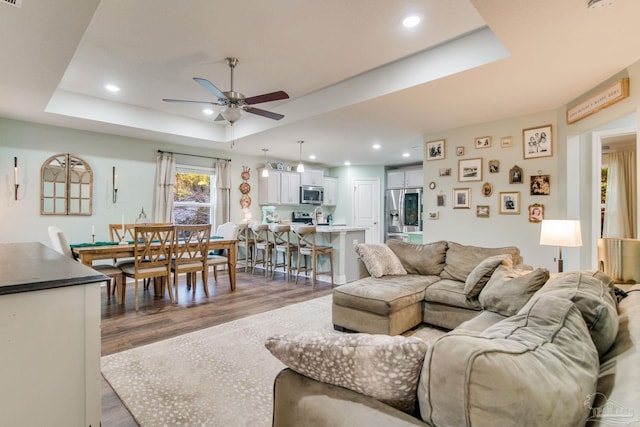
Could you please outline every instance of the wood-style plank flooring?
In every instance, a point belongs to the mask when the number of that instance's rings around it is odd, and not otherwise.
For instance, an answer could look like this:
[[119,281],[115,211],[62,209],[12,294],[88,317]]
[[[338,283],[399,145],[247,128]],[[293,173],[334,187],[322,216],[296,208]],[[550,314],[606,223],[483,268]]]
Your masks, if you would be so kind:
[[[204,328],[224,323],[244,317],[330,294],[332,289],[329,283],[318,282],[313,287],[310,280],[301,279],[297,286],[293,278],[288,282],[283,273],[276,273],[275,279],[265,278],[262,270],[256,270],[255,274],[245,273],[243,267],[237,270],[236,290],[232,292],[229,285],[229,277],[226,271],[218,271],[218,282],[214,281],[212,273],[209,278],[209,299],[204,293],[202,282],[199,275],[195,294],[186,289],[184,275],[180,276],[178,304],[171,304],[167,295],[164,299],[155,297],[152,289],[139,291],[140,310],[136,312],[134,308],[134,282],[128,282],[125,305],[116,304],[115,298],[107,299],[106,288],[102,289],[101,315],[102,319],[102,356],[148,344]],[[102,406],[102,427],[125,427],[137,425],[128,411],[106,381],[103,379]]]

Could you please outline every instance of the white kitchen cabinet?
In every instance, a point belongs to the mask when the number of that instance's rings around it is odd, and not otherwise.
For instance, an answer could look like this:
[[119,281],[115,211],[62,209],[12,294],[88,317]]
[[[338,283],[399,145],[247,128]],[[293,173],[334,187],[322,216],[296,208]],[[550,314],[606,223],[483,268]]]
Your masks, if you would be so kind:
[[330,206],[336,206],[338,198],[338,178],[324,176],[324,200],[323,205]]
[[281,196],[281,184],[282,172],[273,170],[269,170],[269,176],[264,178],[260,172],[260,177],[258,189],[258,201],[260,205],[267,205],[280,204]]
[[306,169],[302,174],[301,185],[323,186],[324,172],[321,170]]
[[423,187],[423,169],[398,169],[396,170],[391,170],[387,172],[387,189],[417,187]]
[[414,169],[410,170],[405,170],[405,179],[406,187],[423,187],[424,183],[423,182],[423,169]]
[[281,172],[280,203],[288,205],[298,205],[300,201],[299,191],[301,183],[301,174],[294,172]]
[[405,188],[405,172],[402,170],[387,171],[387,189],[401,188]]

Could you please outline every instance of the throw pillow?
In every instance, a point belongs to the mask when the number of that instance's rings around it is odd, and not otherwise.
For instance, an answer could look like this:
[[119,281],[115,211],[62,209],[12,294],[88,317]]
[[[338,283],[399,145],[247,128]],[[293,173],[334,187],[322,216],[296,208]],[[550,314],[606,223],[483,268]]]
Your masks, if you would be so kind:
[[276,335],[267,339],[265,345],[271,353],[291,369],[303,375],[318,381],[350,389],[362,394],[372,397],[408,413],[414,413],[416,406],[416,391],[422,365],[428,346],[425,342],[418,338],[412,337],[363,334],[344,334],[313,331],[290,335]]
[[371,276],[376,277],[381,277],[387,275],[406,275],[407,273],[398,258],[388,246],[384,244],[361,244],[355,244],[355,251],[363,262]]
[[529,270],[515,269],[503,266],[499,266],[495,271],[479,295],[479,300],[483,309],[509,317],[514,315],[526,304],[536,291],[542,287],[549,278],[549,271],[543,268],[539,268],[535,270]]
[[388,247],[397,255],[408,274],[431,275],[440,275],[444,268],[445,264],[445,257],[447,249],[447,241],[440,241],[424,244],[415,244],[399,241],[401,240],[389,240],[387,243]]
[[442,279],[450,279],[465,282],[467,277],[476,266],[488,257],[496,255],[508,254],[512,257],[512,261],[514,265],[521,263],[520,250],[516,247],[488,248],[473,246],[467,246],[449,241],[446,256],[446,262],[444,269],[440,275]]
[[476,298],[486,284],[496,268],[500,265],[512,266],[511,256],[502,254],[500,255],[496,255],[486,258],[482,261],[470,272],[465,281],[464,294],[469,298]]

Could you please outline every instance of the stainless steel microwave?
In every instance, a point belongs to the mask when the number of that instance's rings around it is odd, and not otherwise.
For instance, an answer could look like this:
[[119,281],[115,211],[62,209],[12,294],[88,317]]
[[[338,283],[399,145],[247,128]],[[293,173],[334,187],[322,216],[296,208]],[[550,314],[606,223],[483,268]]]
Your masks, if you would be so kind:
[[319,186],[309,186],[305,185],[300,187],[300,204],[304,204],[321,205],[323,202],[324,188]]

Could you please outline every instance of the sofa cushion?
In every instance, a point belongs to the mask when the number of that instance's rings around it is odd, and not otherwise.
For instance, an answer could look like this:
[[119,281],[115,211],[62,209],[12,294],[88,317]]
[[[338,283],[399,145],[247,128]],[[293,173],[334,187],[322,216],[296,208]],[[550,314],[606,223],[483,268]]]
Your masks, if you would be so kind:
[[495,271],[479,295],[479,301],[483,309],[501,314],[505,316],[513,316],[526,304],[535,293],[539,289],[546,283],[549,278],[549,270],[542,268],[534,270],[516,269],[503,266],[499,266]]
[[443,279],[432,284],[425,290],[424,297],[426,301],[441,303],[446,305],[465,308],[475,310],[480,310],[481,308],[480,304],[477,299],[473,299],[467,298],[465,291],[465,283],[456,280]]
[[424,297],[425,288],[432,283],[439,280],[438,276],[405,275],[407,276],[387,276],[379,278],[367,277],[335,288],[333,292],[333,303],[339,305],[353,308],[382,315],[388,315],[410,305],[420,303]]
[[458,280],[464,282],[474,268],[485,259],[491,256],[498,255],[507,254],[512,257],[512,262],[515,266],[520,263],[520,253],[518,247],[487,248],[472,246],[466,246],[453,242],[448,242],[444,269],[440,275],[444,279]]
[[512,266],[512,261],[509,255],[502,254],[491,256],[481,261],[470,273],[466,278],[464,291],[468,298],[476,298],[488,281],[495,270],[499,265]]
[[385,244],[362,244],[355,244],[355,250],[365,265],[371,276],[375,277],[379,277],[387,275],[406,275],[407,273],[399,259],[389,247]]
[[342,334],[327,332],[312,331],[289,335],[276,335],[267,339],[265,345],[270,352],[291,369],[314,380],[347,388],[372,397],[406,412],[413,413],[416,407],[416,391],[423,360],[428,347],[423,340],[412,337],[360,334]]
[[397,240],[390,240],[386,243],[392,251],[397,255],[408,274],[431,275],[440,275],[445,266],[445,258],[447,247],[447,242],[441,241],[424,244],[416,244],[408,243]]
[[600,271],[573,271],[558,274],[553,277],[539,290],[533,295],[532,300],[543,295],[551,295],[568,299],[574,303],[581,313],[589,329],[591,336],[600,356],[608,350],[615,340],[618,330],[618,320],[617,303],[615,298],[611,278]]
[[467,334],[451,333],[440,338],[431,345],[426,356],[418,388],[418,399],[422,417],[428,424],[455,426],[512,426],[525,424],[529,426],[572,426],[585,425],[589,410],[583,399],[594,392],[599,368],[598,354],[580,313],[571,301],[551,296],[543,296],[516,315],[499,322],[480,333],[471,332]]

